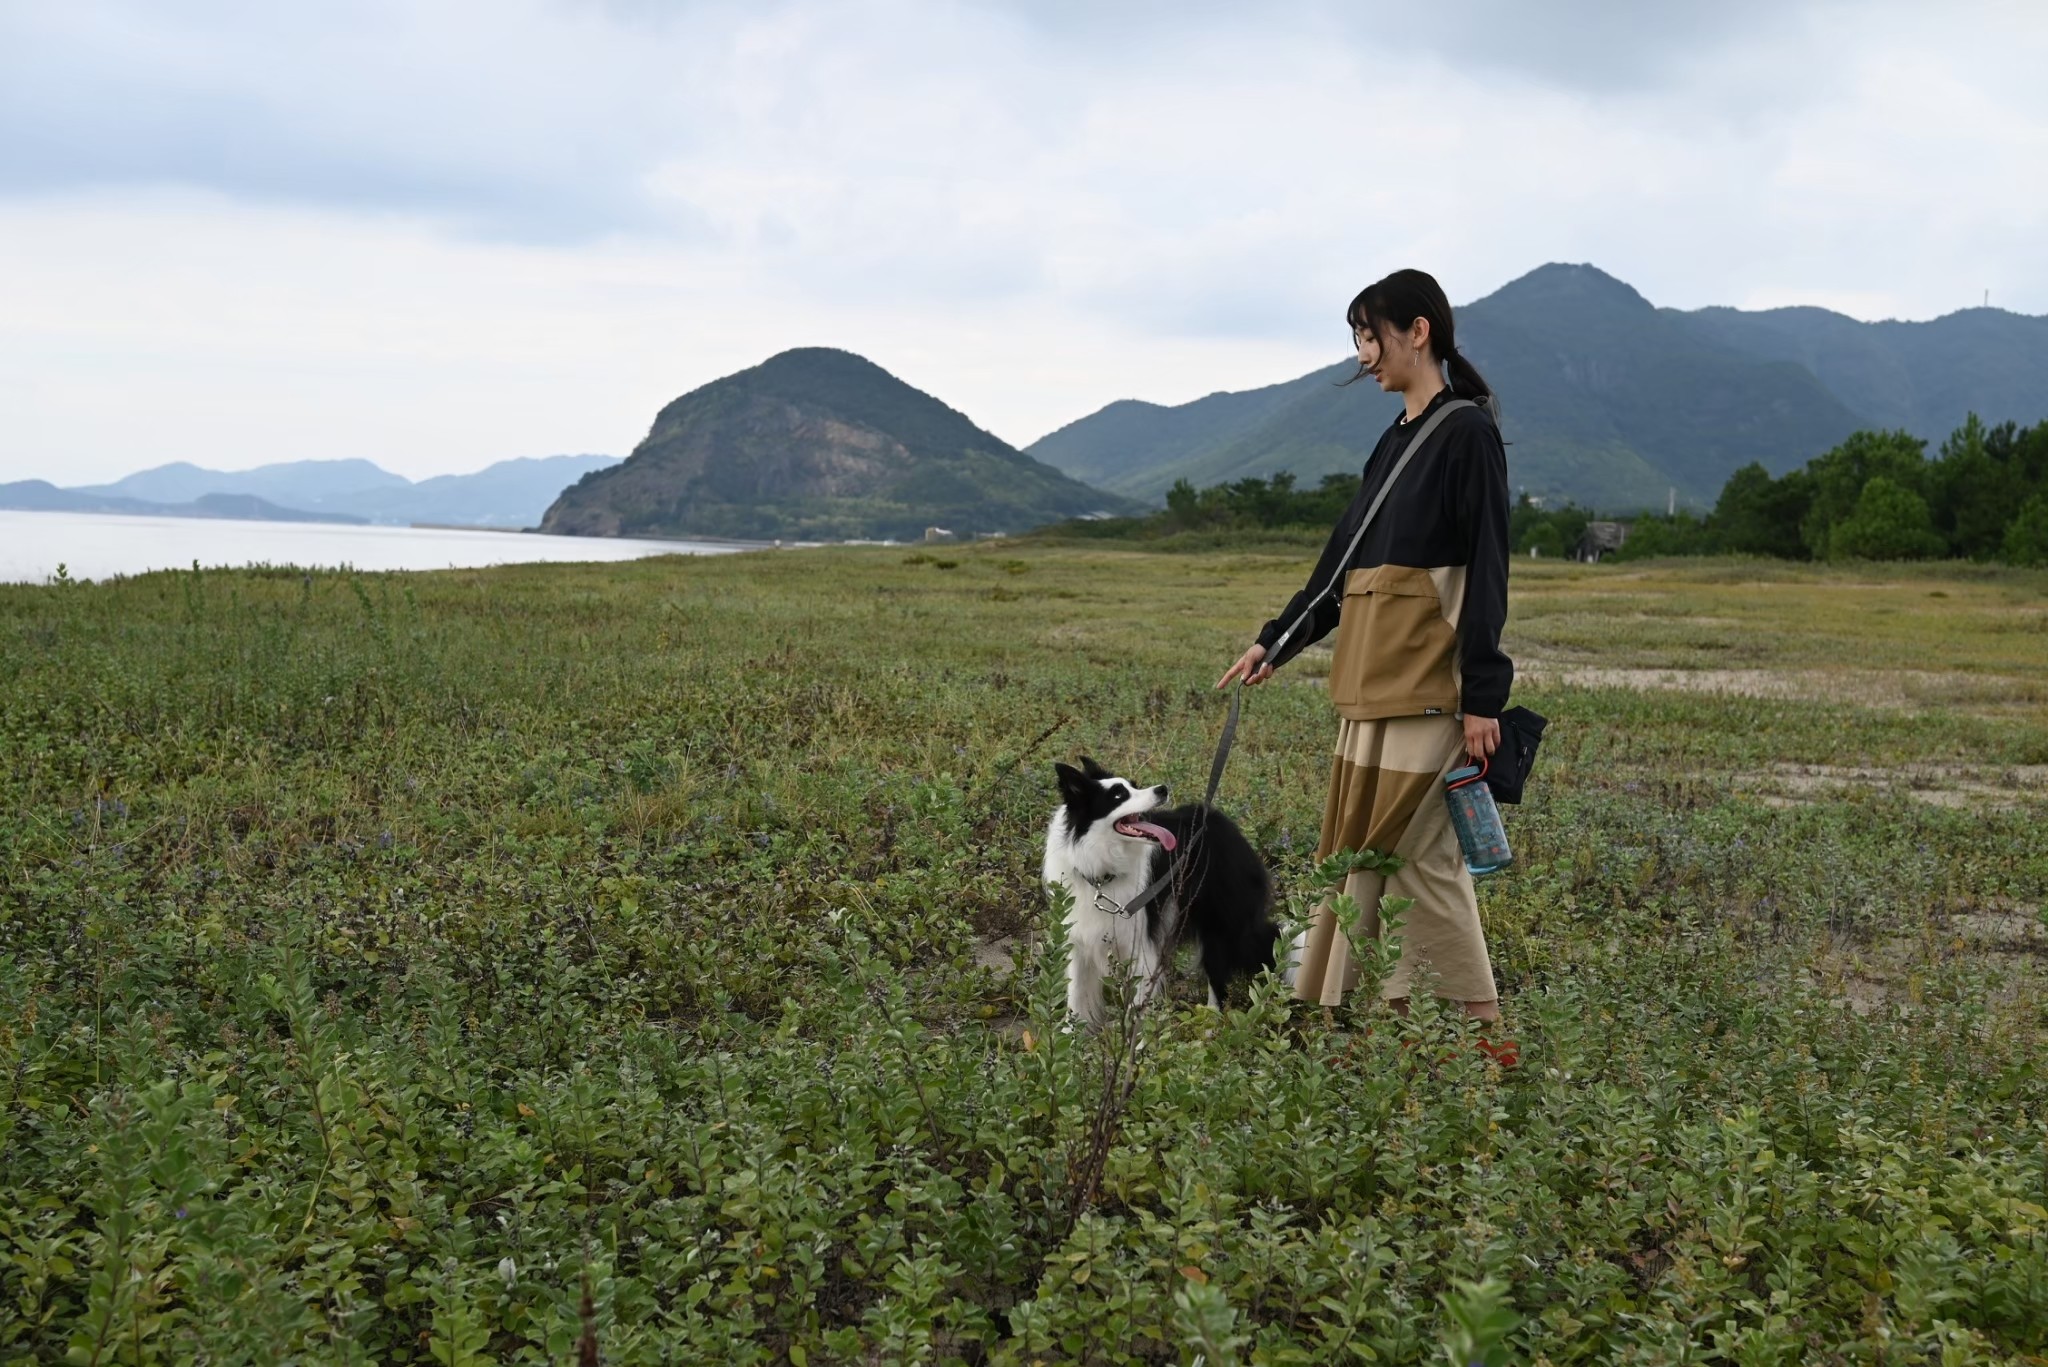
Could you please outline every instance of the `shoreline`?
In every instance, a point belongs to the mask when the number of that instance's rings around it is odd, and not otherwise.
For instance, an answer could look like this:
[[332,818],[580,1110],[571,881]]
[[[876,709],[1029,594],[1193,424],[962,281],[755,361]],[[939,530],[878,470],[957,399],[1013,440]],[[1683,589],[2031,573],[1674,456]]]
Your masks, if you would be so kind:
[[[742,550],[803,549],[843,543],[796,541],[769,541],[747,540],[707,535],[689,536],[674,536],[652,533],[629,536],[592,536],[568,533],[552,533],[531,527],[517,529],[514,534],[547,537],[562,541],[597,542],[673,542],[678,544],[711,546]],[[472,530],[512,530],[508,529],[488,529],[451,525],[427,524],[412,524],[416,526],[434,525],[437,530],[467,531]]]
[[754,548],[728,543],[663,539],[533,536],[519,530],[177,517],[115,513],[0,510],[0,583],[34,585],[58,576],[81,583],[184,568],[294,567],[304,569],[348,568],[364,572],[427,571],[528,563],[611,562],[657,556],[730,554]]

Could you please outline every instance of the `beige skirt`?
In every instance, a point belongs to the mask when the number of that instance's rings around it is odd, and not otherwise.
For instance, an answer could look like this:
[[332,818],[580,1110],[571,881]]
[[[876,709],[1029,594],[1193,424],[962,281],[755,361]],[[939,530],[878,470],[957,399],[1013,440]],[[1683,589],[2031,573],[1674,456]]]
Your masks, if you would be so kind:
[[[1441,776],[1465,762],[1462,722],[1454,715],[1341,721],[1317,856],[1319,860],[1341,850],[1373,850],[1396,854],[1406,862],[1393,876],[1363,870],[1351,872],[1343,888],[1365,910],[1359,926],[1365,934],[1380,934],[1378,910],[1381,896],[1413,898],[1400,930],[1400,957],[1381,989],[1385,999],[1407,998],[1417,971],[1426,965],[1434,994],[1461,1001],[1492,1001],[1497,995],[1474,892],[1442,794]],[[1318,909],[1299,947],[1294,987],[1296,998],[1334,1007],[1360,978],[1347,941],[1327,903]]]

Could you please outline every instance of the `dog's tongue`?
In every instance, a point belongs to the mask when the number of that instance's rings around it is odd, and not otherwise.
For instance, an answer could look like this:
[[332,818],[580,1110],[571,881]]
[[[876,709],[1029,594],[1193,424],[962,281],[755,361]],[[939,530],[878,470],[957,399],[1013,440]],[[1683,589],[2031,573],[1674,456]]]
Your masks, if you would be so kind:
[[1119,828],[1129,834],[1152,839],[1161,845],[1164,850],[1171,852],[1175,850],[1177,843],[1176,837],[1169,831],[1162,827],[1136,818],[1127,818],[1119,824]]

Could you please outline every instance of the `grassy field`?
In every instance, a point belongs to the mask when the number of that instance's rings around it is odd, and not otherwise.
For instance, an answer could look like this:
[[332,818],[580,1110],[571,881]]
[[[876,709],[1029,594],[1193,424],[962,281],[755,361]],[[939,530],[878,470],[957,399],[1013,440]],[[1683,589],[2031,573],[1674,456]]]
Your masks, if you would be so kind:
[[[1054,760],[1086,751],[1128,772],[1198,790],[1223,707],[1207,686],[1299,581],[1312,547],[1178,554],[1020,543],[916,551],[859,549],[431,574],[167,573],[114,583],[0,590],[0,1362],[1145,1362],[2040,1362],[2048,1351],[2048,1117],[2041,910],[2048,882],[2048,576],[1968,567],[1830,570],[1733,562],[1596,568],[1517,562],[1509,646],[1527,670],[1516,696],[1555,720],[1528,804],[1509,814],[1519,869],[1483,885],[1482,904],[1523,1066],[1501,1071],[1444,1015],[1298,1008],[1268,981],[1219,1018],[1189,980],[1129,1038],[1062,1033],[1060,964],[1035,876]],[[1306,912],[1332,719],[1314,653],[1253,694],[1223,796],[1276,867],[1291,916]]]

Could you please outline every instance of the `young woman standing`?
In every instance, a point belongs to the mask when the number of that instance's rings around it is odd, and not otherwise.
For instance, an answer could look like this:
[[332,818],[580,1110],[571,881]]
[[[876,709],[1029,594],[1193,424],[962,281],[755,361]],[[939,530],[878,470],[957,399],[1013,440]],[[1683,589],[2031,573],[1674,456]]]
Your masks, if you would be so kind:
[[[1317,856],[1371,849],[1406,861],[1391,877],[1363,870],[1351,873],[1344,888],[1364,910],[1364,929],[1379,934],[1378,907],[1382,894],[1414,899],[1401,927],[1402,953],[1382,992],[1396,1010],[1405,1010],[1416,968],[1427,964],[1435,990],[1481,1020],[1498,1019],[1497,994],[1473,888],[1443,801],[1441,778],[1450,769],[1494,754],[1514,671],[1498,640],[1506,614],[1509,504],[1504,453],[1492,393],[1479,373],[1457,350],[1451,309],[1440,285],[1425,272],[1403,269],[1363,290],[1347,309],[1360,369],[1385,391],[1402,394],[1405,410],[1378,440],[1356,493],[1302,591],[1260,633],[1217,685],[1262,683],[1304,647],[1338,629],[1328,689],[1341,719]],[[1332,912],[1324,905],[1296,949],[1295,996],[1335,1006],[1360,977]],[[1476,404],[1449,412],[1405,466],[1348,562],[1340,564],[1365,514],[1415,435],[1441,406],[1461,397]],[[1342,573],[1340,592],[1322,593]]]

